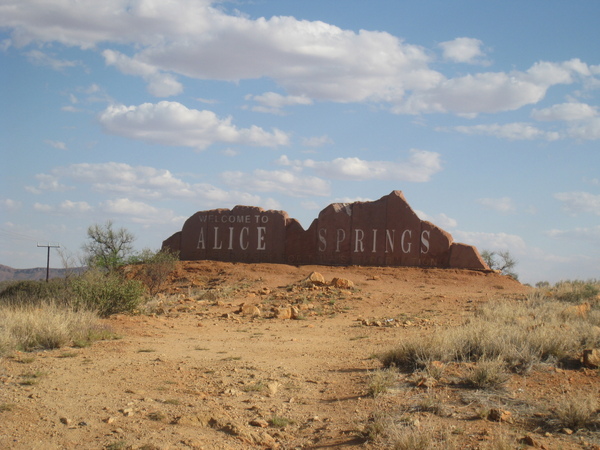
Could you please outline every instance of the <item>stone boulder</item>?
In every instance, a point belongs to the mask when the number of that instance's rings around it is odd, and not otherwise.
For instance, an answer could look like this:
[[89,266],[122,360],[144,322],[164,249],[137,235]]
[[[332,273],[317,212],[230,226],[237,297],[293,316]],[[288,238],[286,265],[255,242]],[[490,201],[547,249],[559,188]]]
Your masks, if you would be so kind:
[[298,221],[290,218],[284,211],[265,210],[259,207],[237,206],[232,209],[219,209],[197,212],[185,222],[181,231],[174,234],[163,242],[163,248],[178,251],[182,260],[212,260],[253,263],[283,263],[299,265],[352,265],[429,267],[490,270],[475,247],[454,242],[450,234],[430,222],[421,220],[408,204],[401,191],[395,191],[373,202],[334,203],[324,208],[306,231]]

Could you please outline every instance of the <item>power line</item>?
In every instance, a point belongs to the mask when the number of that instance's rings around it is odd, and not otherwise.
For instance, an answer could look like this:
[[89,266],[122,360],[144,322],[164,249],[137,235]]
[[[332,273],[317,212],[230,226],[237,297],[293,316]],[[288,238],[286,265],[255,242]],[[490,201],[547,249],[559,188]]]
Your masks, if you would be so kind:
[[37,241],[34,237],[19,233],[7,230],[1,229],[0,230],[0,237],[7,238],[15,240],[24,240],[28,241],[37,242]]

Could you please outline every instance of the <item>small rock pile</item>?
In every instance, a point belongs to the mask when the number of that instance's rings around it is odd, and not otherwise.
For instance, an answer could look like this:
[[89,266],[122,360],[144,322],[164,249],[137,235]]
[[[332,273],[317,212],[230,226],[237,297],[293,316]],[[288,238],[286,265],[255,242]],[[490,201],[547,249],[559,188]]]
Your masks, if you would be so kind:
[[[296,285],[289,286],[288,291],[293,295],[274,295],[279,300],[284,300],[286,304],[281,304],[276,306],[272,306],[268,312],[264,313],[261,309],[262,304],[248,303],[242,303],[236,313],[243,316],[253,318],[265,316],[277,319],[286,320],[292,319],[297,320],[303,319],[308,314],[316,308],[314,302],[306,302],[304,296],[302,302],[298,303],[293,300],[298,300],[299,294],[303,291],[326,291],[339,290],[350,291],[354,289],[354,284],[351,280],[343,278],[334,278],[329,282],[326,281],[323,275],[318,272],[311,272],[306,278]],[[264,292],[260,292],[260,294],[272,294],[268,288],[263,288]]]

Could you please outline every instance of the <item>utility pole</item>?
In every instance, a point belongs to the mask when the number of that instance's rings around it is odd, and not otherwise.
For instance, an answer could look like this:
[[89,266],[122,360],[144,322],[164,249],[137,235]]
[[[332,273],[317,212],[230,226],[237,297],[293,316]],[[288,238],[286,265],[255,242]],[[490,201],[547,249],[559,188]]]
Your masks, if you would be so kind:
[[49,278],[49,269],[50,253],[50,249],[53,248],[60,248],[60,245],[57,243],[53,245],[49,243],[46,245],[40,245],[38,242],[37,247],[47,247],[47,263],[46,278],[46,282],[48,282]]

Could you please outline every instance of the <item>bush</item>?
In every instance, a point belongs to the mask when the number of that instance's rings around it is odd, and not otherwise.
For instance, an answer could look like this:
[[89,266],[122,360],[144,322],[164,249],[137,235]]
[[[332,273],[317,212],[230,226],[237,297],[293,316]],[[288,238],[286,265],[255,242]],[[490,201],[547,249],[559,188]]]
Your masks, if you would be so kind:
[[71,294],[68,283],[63,279],[52,279],[48,281],[39,281],[27,280],[3,283],[4,287],[0,292],[0,305],[7,305],[24,306],[29,305],[34,306],[51,299],[56,302],[68,304]]
[[565,302],[578,303],[593,300],[600,292],[600,284],[594,280],[588,281],[562,281],[556,284],[550,291],[550,292],[557,300]]
[[483,250],[481,253],[481,257],[492,270],[497,270],[504,274],[513,277],[514,279],[518,279],[518,275],[513,271],[513,267],[517,265],[517,260],[514,259],[508,250],[496,252],[487,250]]
[[178,253],[167,251],[160,251],[154,252],[148,249],[146,249],[139,254],[129,259],[129,264],[135,264],[139,266],[135,272],[134,278],[143,282],[152,296],[158,294],[168,279],[169,275],[175,270],[177,261],[179,260]]
[[86,261],[89,267],[97,267],[112,271],[123,265],[128,257],[133,253],[133,243],[136,237],[125,228],[113,229],[113,222],[108,220],[104,226],[96,224],[89,227],[87,231],[88,237],[88,241],[84,244],[83,249],[86,255]]
[[72,281],[72,288],[75,295],[74,302],[75,307],[81,309],[91,309],[97,312],[100,316],[105,317],[117,313],[134,313],[140,305],[143,299],[145,289],[142,282],[135,280],[125,280],[120,274],[113,272],[105,273],[99,270],[91,270]]

